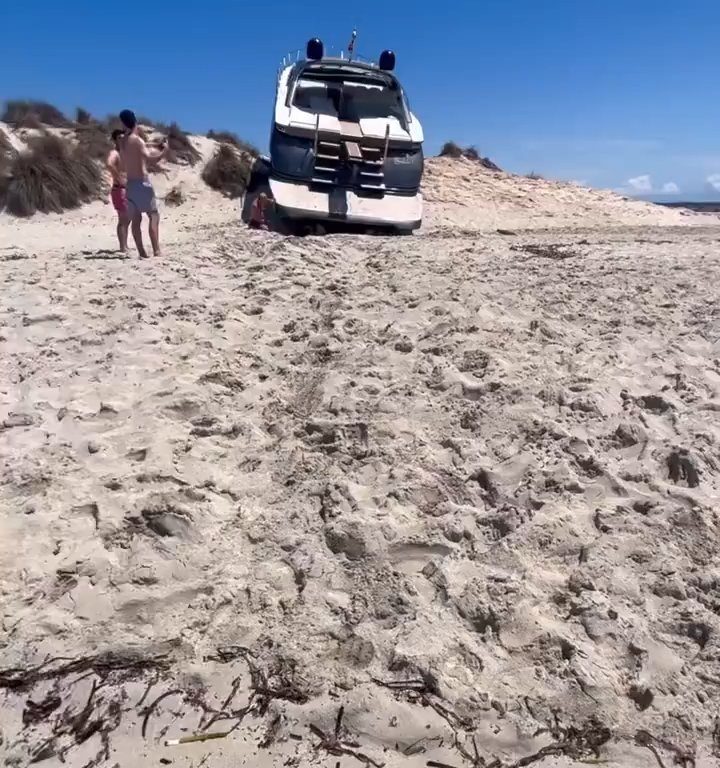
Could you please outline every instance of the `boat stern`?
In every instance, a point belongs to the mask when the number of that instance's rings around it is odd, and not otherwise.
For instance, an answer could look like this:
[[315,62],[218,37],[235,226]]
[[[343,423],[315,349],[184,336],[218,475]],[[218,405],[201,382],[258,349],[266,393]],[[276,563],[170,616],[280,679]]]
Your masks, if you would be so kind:
[[371,226],[389,227],[400,230],[411,231],[420,227],[422,218],[422,196],[419,192],[414,195],[403,195],[387,194],[376,196],[359,195],[351,189],[339,187],[333,187],[329,189],[314,189],[306,184],[277,179],[271,177],[269,183],[277,211],[281,216],[293,219],[313,219],[326,220]]

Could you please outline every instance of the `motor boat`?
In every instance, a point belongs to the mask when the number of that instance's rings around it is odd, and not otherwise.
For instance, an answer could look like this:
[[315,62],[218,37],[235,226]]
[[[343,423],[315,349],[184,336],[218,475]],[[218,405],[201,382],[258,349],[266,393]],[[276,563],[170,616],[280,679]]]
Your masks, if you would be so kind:
[[423,130],[418,118],[413,114],[402,86],[394,73],[396,57],[392,51],[384,51],[376,63],[353,58],[351,44],[349,56],[325,57],[323,42],[313,38],[306,46],[306,58],[283,63],[278,73],[269,158],[265,158],[267,178],[277,214],[285,220],[334,221],[387,228],[407,232],[417,229],[422,221],[422,197],[419,191],[423,170]]

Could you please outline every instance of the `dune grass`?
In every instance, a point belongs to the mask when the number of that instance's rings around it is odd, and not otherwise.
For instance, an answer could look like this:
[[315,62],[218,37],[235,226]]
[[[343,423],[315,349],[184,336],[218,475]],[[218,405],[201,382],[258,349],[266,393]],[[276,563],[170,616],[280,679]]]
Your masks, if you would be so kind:
[[97,123],[91,123],[84,125],[79,125],[76,131],[76,136],[78,149],[86,156],[96,160],[104,160],[112,148],[112,141],[110,137],[110,131],[104,126]]
[[92,124],[96,122],[90,112],[81,107],[77,107],[76,110],[75,122],[79,125],[83,125],[83,126]]
[[260,152],[256,146],[240,138],[236,133],[223,130],[218,131],[210,129],[206,134],[207,138],[212,139],[220,143],[226,143],[234,146],[241,151],[246,152],[254,156],[259,156]]
[[447,157],[455,159],[465,158],[478,163],[489,170],[501,171],[500,167],[487,157],[483,157],[475,146],[463,147],[452,141],[448,141],[442,147],[439,153],[439,157]]
[[4,130],[0,129],[0,162],[5,157],[13,153],[13,146]]
[[8,137],[2,129],[0,129],[0,211],[4,208],[7,189],[10,178],[10,170],[15,152],[13,146]]
[[439,157],[444,157],[459,158],[463,156],[464,152],[463,148],[457,144],[453,141],[447,141],[442,147],[439,153]]
[[21,217],[28,217],[38,212],[48,213],[52,212],[59,213],[67,209],[72,209],[101,196],[104,190],[102,173],[96,162],[69,141],[47,134],[29,139],[26,150],[16,154],[10,163],[9,174],[5,181],[4,196],[5,208],[10,214]]
[[221,192],[228,197],[233,198],[241,197],[245,193],[251,176],[254,158],[250,153],[242,152],[236,147],[227,143],[221,143],[203,170],[202,177],[206,184],[212,188]]
[[40,128],[43,124],[58,128],[67,127],[70,122],[60,109],[46,102],[33,100],[7,100],[4,105],[1,120],[16,127],[33,128]]
[[[46,102],[35,100],[9,100],[4,105],[0,118],[15,128],[33,128],[39,133],[26,140],[27,148],[21,152],[15,152],[6,134],[0,130],[0,207],[15,216],[28,217],[38,213],[58,213],[98,198],[103,193],[105,184],[101,164],[112,147],[111,134],[114,129],[122,127],[117,114],[98,119],[87,109],[78,106],[71,120],[58,108]],[[201,172],[205,184],[231,198],[241,197],[245,193],[251,176],[254,159],[259,155],[259,149],[232,132],[210,130],[206,135],[220,144]],[[141,116],[138,123],[165,135],[168,141],[167,162],[195,166],[203,157],[187,133],[176,123],[166,124]],[[174,188],[168,194],[167,204],[178,205],[186,200],[181,190]],[[74,137],[60,138],[50,134],[48,128],[74,128]]]
[[172,123],[168,128],[166,135],[168,143],[168,151],[166,155],[166,161],[173,163],[184,163],[193,166],[201,159],[201,155],[191,142],[187,133],[182,130],[176,123]]

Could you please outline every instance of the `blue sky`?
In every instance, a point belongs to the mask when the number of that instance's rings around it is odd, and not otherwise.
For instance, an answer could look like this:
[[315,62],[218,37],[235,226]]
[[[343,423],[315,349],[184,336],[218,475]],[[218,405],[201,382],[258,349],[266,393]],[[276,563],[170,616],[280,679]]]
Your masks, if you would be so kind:
[[353,25],[359,29],[358,51],[372,57],[387,46],[397,50],[398,70],[413,107],[425,126],[428,152],[434,153],[446,139],[474,145],[505,168],[642,193],[678,188],[682,196],[698,197],[711,191],[720,199],[720,105],[717,64],[720,29],[720,0],[459,0],[425,4],[409,0],[352,2],[270,0],[154,3],[125,0],[115,3],[0,0],[4,60],[0,72],[0,99],[18,97],[42,98],[70,111],[79,104],[102,116],[127,106],[160,120],[176,120],[188,130],[231,129],[263,147],[267,141],[276,69],[283,54],[303,46],[307,38],[318,35],[329,45],[346,45]]

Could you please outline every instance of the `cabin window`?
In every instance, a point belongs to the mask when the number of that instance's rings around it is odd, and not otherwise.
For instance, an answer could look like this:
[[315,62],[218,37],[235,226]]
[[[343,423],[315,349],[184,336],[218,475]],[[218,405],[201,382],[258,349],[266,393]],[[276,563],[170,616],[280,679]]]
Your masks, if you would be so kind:
[[295,90],[293,105],[305,111],[334,117],[351,122],[357,122],[363,119],[383,118],[394,118],[404,125],[406,115],[401,91],[381,85],[348,81],[342,82],[325,82],[314,80],[300,80]]

